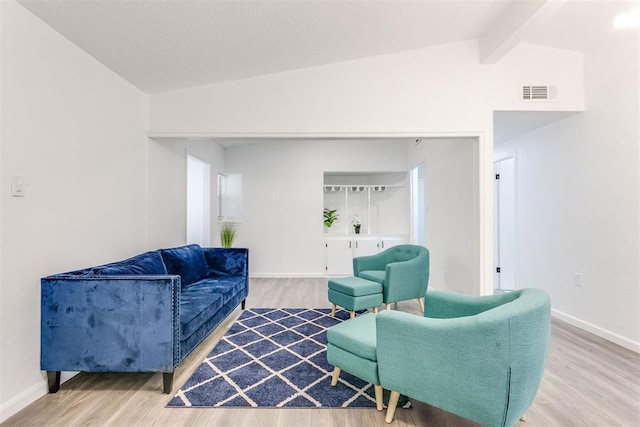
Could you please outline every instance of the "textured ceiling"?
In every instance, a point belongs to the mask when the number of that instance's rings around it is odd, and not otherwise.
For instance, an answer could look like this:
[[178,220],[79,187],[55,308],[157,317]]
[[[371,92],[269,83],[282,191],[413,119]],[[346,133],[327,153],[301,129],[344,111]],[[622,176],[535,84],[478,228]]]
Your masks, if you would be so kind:
[[[64,36],[144,92],[153,93],[350,60],[469,39],[482,39],[483,35],[510,27],[515,32],[502,34],[507,39],[517,33],[517,42],[528,42],[565,49],[581,51],[611,33],[613,19],[618,13],[627,12],[640,6],[639,0],[287,0],[17,0],[22,5]],[[496,143],[562,118],[567,115],[517,112],[505,113],[496,114],[495,133]],[[520,7],[525,2],[554,11],[543,18],[517,24],[510,20],[509,12],[514,5]]]
[[272,0],[263,1],[121,0],[117,1],[75,0],[20,0],[19,2],[59,32],[107,66],[145,92],[151,93],[372,56],[454,41],[476,38],[503,9],[508,0],[339,1],[305,0],[290,1]]

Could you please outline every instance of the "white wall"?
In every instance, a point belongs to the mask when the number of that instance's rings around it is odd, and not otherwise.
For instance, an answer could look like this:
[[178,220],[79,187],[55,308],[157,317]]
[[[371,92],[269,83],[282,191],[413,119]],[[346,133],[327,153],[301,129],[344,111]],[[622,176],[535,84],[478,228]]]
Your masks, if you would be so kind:
[[[1,99],[2,105],[0,151],[1,250],[0,299],[0,421],[46,392],[46,382],[40,368],[40,278],[49,274],[111,261],[146,250],[145,147],[146,98],[143,94],[58,34],[15,2],[4,1],[0,3],[1,22]],[[13,174],[26,177],[28,185],[26,197],[10,197],[10,178]]]
[[[156,134],[195,133],[238,133],[242,134],[295,133],[402,133],[490,131],[493,110],[511,110],[515,109],[580,110],[584,107],[582,93],[582,56],[578,53],[524,44],[516,48],[497,65],[479,65],[477,45],[475,40],[441,45],[410,51],[255,77],[246,79],[150,95],[150,132]],[[557,102],[550,104],[521,104],[518,98],[520,85],[530,81],[556,83],[559,94]]]
[[[639,108],[640,76],[638,31],[613,33],[601,36],[585,55],[585,81],[586,111],[557,122],[496,148],[497,156],[517,150],[517,161],[519,280],[518,287],[539,287],[550,293],[554,315],[640,352],[640,254],[639,245],[640,213]],[[574,284],[574,273],[581,273],[583,285],[579,287]]]
[[423,138],[419,145],[409,144],[410,169],[423,162],[425,166],[425,245],[430,249],[430,289],[434,289],[469,294],[477,294],[479,287],[479,217],[478,140],[471,138]]
[[224,150],[217,143],[202,141],[184,140],[158,141],[150,139],[147,141],[148,167],[148,244],[150,248],[172,247],[185,244],[187,232],[186,226],[187,216],[187,154],[209,163],[211,170],[211,203],[212,221],[210,230],[211,234],[210,243],[214,246],[218,246],[220,241],[217,220],[218,204],[216,196],[217,174],[224,171]]
[[[157,136],[279,136],[342,136],[479,136],[478,172],[481,177],[479,193],[480,253],[480,274],[484,292],[491,292],[493,287],[492,200],[493,110],[582,110],[585,104],[582,94],[583,62],[581,54],[525,44],[517,47],[496,65],[479,65],[477,43],[473,40],[380,56],[151,95],[150,100],[150,134]],[[521,103],[518,99],[520,85],[534,82],[556,84],[559,94],[557,101],[544,106]]]
[[[238,228],[235,246],[250,248],[250,267],[252,275],[272,276],[320,276],[324,274],[323,218],[323,180],[325,171],[384,172],[394,172],[406,170],[407,147],[405,143],[394,141],[309,141],[283,140],[231,147],[225,150],[225,168],[228,173],[239,173],[243,176],[244,221]],[[408,218],[397,219],[407,225]]]

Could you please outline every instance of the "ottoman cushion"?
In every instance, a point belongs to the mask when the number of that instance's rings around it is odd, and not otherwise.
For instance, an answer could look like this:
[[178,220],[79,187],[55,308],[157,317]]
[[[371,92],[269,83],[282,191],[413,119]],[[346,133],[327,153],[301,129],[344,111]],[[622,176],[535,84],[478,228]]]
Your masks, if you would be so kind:
[[329,289],[351,296],[361,296],[374,294],[382,292],[382,285],[378,282],[367,280],[357,277],[346,277],[342,278],[329,279],[328,285]]
[[343,322],[332,327],[327,330],[327,341],[334,346],[341,348],[362,358],[372,361],[377,361],[376,350],[376,318],[374,314],[369,313]]

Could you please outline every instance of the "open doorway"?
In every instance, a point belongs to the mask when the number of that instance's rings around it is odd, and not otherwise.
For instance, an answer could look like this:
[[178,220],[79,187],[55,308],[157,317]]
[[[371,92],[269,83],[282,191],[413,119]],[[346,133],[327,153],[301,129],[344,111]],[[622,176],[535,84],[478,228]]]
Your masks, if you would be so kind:
[[193,156],[187,155],[187,243],[194,243],[203,246],[210,246],[211,224],[211,169],[209,164]]

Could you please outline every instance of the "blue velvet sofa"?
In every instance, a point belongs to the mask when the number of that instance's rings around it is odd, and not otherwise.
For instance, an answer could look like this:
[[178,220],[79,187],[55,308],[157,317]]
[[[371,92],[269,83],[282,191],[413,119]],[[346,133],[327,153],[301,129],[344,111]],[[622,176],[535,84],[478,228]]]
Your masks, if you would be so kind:
[[48,372],[49,392],[56,393],[60,387],[60,371],[111,372],[162,372],[164,393],[171,393],[174,369],[240,304],[244,310],[248,289],[248,250],[236,248],[201,248],[198,244],[155,250],[118,262],[50,276],[41,279],[41,369]]

